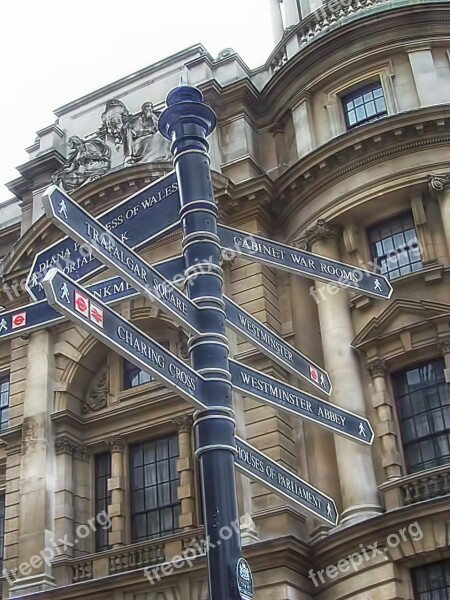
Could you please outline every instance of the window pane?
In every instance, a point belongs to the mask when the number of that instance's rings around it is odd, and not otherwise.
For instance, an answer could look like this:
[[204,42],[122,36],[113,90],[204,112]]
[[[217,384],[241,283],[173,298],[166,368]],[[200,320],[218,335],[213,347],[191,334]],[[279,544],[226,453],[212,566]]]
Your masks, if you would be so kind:
[[411,570],[415,598],[420,598],[420,600],[447,600],[450,596],[450,560],[445,560]]
[[[111,503],[111,493],[108,489],[108,480],[111,476],[111,456],[109,452],[95,455],[94,460],[95,495],[95,511],[97,516],[101,513],[108,514],[108,507]],[[108,538],[109,528],[107,523],[106,526],[98,526],[95,532],[95,541],[96,551],[101,551],[109,549]]]
[[371,251],[372,259],[375,265],[379,265],[379,271],[390,279],[422,269],[422,264],[420,250],[417,244],[416,233],[410,222],[412,216],[408,213],[384,222],[372,227],[367,230],[368,237],[371,247]]
[[[176,469],[176,462],[179,455],[178,436],[174,435],[170,437],[135,445],[130,447],[131,485],[131,506],[133,527],[132,532],[132,541],[139,541],[176,532],[178,528],[179,501],[177,497],[177,492],[179,484],[179,475]],[[143,457],[143,467],[139,465],[139,460],[136,456]],[[142,484],[141,489],[137,489],[136,483]]]
[[398,409],[399,420],[408,472],[414,472],[450,463],[450,449],[449,445],[450,435],[450,384],[444,383],[444,359],[442,358],[406,370],[393,375],[393,382]]
[[348,128],[361,124],[382,116],[387,113],[383,90],[380,81],[358,89],[342,98],[342,105],[344,110]]

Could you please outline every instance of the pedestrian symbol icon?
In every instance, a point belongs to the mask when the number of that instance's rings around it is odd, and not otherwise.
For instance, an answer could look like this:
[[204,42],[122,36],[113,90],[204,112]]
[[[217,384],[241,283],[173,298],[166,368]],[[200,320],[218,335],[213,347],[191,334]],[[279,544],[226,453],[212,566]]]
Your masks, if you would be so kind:
[[379,279],[375,279],[374,284],[374,290],[378,291],[382,291],[382,287],[380,283]]
[[61,288],[61,297],[60,295],[61,300],[65,300],[67,304],[70,304],[69,291],[68,287],[66,283],[64,283]]
[[0,322],[0,332],[5,331],[8,329],[7,323],[5,319],[3,318]]
[[363,423],[361,422],[359,425],[359,435],[365,437],[367,436],[365,428]]
[[64,199],[61,199],[61,200],[58,207],[59,207],[59,211],[58,212],[63,215],[65,219],[68,219],[66,203],[65,203]]

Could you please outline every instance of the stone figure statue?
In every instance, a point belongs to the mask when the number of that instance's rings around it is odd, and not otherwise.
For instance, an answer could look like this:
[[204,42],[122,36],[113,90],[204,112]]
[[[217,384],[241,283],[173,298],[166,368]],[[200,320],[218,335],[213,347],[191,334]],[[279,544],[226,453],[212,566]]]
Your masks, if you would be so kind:
[[123,145],[126,136],[125,131],[127,123],[131,117],[130,113],[124,104],[119,99],[114,99],[107,101],[104,112],[101,114],[102,124],[99,130],[100,135],[104,140],[107,134],[113,138],[116,149]]
[[125,164],[133,164],[139,162],[152,162],[158,160],[170,160],[170,148],[169,143],[158,131],[158,115],[154,109],[152,102],[144,102],[141,107],[141,112],[129,119],[126,125],[126,136],[124,144],[124,160]]
[[53,175],[52,182],[62,185],[66,191],[71,191],[90,181],[98,178],[105,174],[110,168],[110,158],[111,152],[109,147],[99,138],[84,140],[77,136],[72,136],[68,141],[68,146],[72,151],[63,167]]
[[82,409],[83,413],[99,411],[107,405],[107,399],[109,383],[108,370],[106,366],[102,368],[94,379],[89,389],[83,404]]

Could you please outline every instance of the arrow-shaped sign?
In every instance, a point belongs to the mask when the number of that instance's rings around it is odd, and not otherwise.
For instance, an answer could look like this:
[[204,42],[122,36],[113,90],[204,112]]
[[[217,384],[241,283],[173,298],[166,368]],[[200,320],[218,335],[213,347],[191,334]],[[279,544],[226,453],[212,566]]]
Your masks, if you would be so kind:
[[374,433],[368,420],[353,413],[298,389],[230,358],[229,364],[233,388],[241,393],[259,401],[295,415],[331,430],[336,433],[362,443],[372,445]]
[[[190,367],[99,300],[90,292],[56,269],[50,269],[43,281],[43,287],[50,306],[70,320],[80,325],[92,335],[121,356],[161,382],[200,411],[208,408],[203,398],[203,378]],[[259,482],[328,523],[336,525],[338,517],[334,501],[236,436],[237,454],[235,460],[236,467],[243,473]]]
[[337,261],[270,240],[266,238],[220,225],[217,230],[222,248],[229,252],[241,255],[251,260],[263,263],[269,266],[322,281],[329,282],[344,288],[350,288],[365,294],[379,298],[388,299],[392,293],[392,287],[386,277]]
[[226,317],[227,324],[235,331],[243,336],[259,348],[272,359],[295,375],[302,377],[328,395],[331,394],[331,382],[326,371],[317,365],[250,314],[240,307],[230,299],[224,296]]
[[[176,173],[172,172],[147,186],[99,216],[98,221],[111,231],[127,245],[133,248],[138,248],[158,239],[174,230],[180,226],[179,214],[180,202]],[[28,291],[34,300],[43,299],[45,295],[40,284],[46,272],[53,267],[59,268],[70,275],[74,280],[83,280],[88,276],[103,269],[103,265],[93,257],[80,252],[80,244],[68,238],[64,238],[37,254],[34,260],[26,285]]]
[[87,212],[56,186],[51,186],[43,195],[42,200],[46,214],[54,223],[79,243],[88,247],[93,255],[117,273],[139,292],[158,305],[160,309],[171,316],[190,333],[195,334],[200,333],[197,327],[198,315],[202,309],[197,307],[191,300],[137,254],[118,239],[113,233],[109,231]]
[[90,292],[75,283],[66,275],[52,268],[43,280],[43,286],[49,305],[64,316],[80,325],[114,351],[166,385],[170,389],[199,409],[204,409],[206,404],[202,401],[203,387],[203,379],[190,367],[99,300]]
[[[64,320],[60,313],[53,309],[48,303],[46,299],[11,310],[0,313],[0,340],[9,339],[27,334],[40,329],[48,327]],[[87,286],[88,290],[107,304],[113,304],[140,295],[126,281],[116,276]],[[170,280],[183,273],[183,257],[178,256],[155,264],[154,267],[161,275]]]
[[273,491],[310,512],[315,516],[332,525],[338,525],[338,513],[334,500],[321,492],[299,477],[283,467],[243,440],[236,437],[237,452],[235,464],[239,471],[250,478],[259,482]]

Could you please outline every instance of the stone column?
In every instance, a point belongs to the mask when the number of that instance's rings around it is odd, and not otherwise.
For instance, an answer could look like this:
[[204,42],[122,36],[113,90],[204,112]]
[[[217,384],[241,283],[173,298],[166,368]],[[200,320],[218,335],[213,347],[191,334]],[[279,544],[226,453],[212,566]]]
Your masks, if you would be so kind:
[[444,102],[442,86],[437,75],[431,47],[424,47],[420,46],[415,48],[407,48],[408,56],[414,79],[415,85],[421,106],[425,106],[437,104]]
[[448,339],[443,339],[438,341],[438,346],[444,358],[445,362],[445,367],[444,371],[445,377],[446,382],[450,384],[450,338]]
[[442,176],[430,176],[429,181],[431,190],[438,193],[440,211],[444,230],[448,254],[450,255],[450,172]]
[[274,44],[277,45],[280,41],[282,37],[284,32],[284,28],[279,0],[268,0],[269,2],[271,17]]
[[124,466],[124,444],[122,438],[119,436],[107,441],[110,448],[111,456],[111,477],[108,481],[108,490],[111,491],[111,504],[108,510],[108,514],[111,519],[112,525],[109,534],[109,543],[112,548],[118,548],[126,544],[126,539],[125,518],[126,513],[125,504],[125,489]]
[[387,387],[385,366],[382,361],[368,363],[367,368],[372,380],[373,391],[371,396],[372,404],[377,412],[378,421],[374,427],[376,435],[381,440],[382,454],[382,465],[386,474],[387,481],[397,479],[402,476],[402,461],[399,446],[398,434],[394,416],[394,400]]
[[298,157],[300,158],[313,150],[316,146],[315,134],[314,129],[314,124],[312,116],[311,94],[305,91],[299,103],[292,111]]
[[[353,326],[349,309],[347,291],[336,286],[316,281],[315,290],[317,299],[325,366],[333,385],[331,402],[362,416],[366,414],[363,389],[357,359],[351,345],[354,335]],[[339,477],[342,495],[343,509],[341,516],[341,524],[352,524],[376,515],[381,512],[372,456],[370,448],[336,434],[335,440]],[[313,252],[340,261],[339,248],[340,230],[320,220],[315,227],[307,232],[307,240]]]
[[92,514],[91,501],[91,493],[92,489],[91,482],[91,454],[88,448],[82,444],[74,444],[73,462],[74,482],[74,493],[73,497],[74,505],[74,538],[78,540],[74,548],[74,555],[78,556],[92,552],[92,536],[76,536],[77,526],[82,526],[83,531],[90,518],[96,516]]
[[[56,467],[55,508],[55,538],[73,540],[74,507],[73,499],[74,483],[73,458],[73,453],[75,446],[72,440],[66,436],[55,439]],[[59,550],[60,554],[69,557],[73,557],[73,546],[65,547],[60,545]]]
[[196,524],[195,495],[194,462],[191,439],[192,434],[193,418],[191,414],[174,419],[178,428],[179,448],[179,457],[177,461],[177,470],[180,475],[180,480],[178,490],[178,498],[181,502],[179,522],[179,527],[184,530],[188,530],[194,528]]
[[[333,498],[339,508],[341,505],[341,496],[337,471],[336,453],[333,434],[322,427],[311,424],[305,421],[304,424],[306,456],[308,468],[307,480],[321,491]],[[291,298],[293,326],[295,337],[295,346],[313,361],[319,364],[323,364],[323,360],[317,307],[310,292],[313,283],[311,280],[293,275],[291,279]],[[317,389],[310,385],[302,379],[297,382],[298,387],[317,396]],[[301,240],[293,244],[301,249],[305,249]],[[321,531],[328,526],[320,526]],[[316,534],[319,528],[315,527]]]
[[22,431],[22,451],[20,471],[20,494],[19,577],[10,590],[10,598],[49,589],[54,586],[51,563],[40,560],[40,553],[47,549],[54,549],[53,544],[55,455],[52,424],[50,419],[53,403],[54,358],[52,336],[47,329],[30,335],[28,343]]

